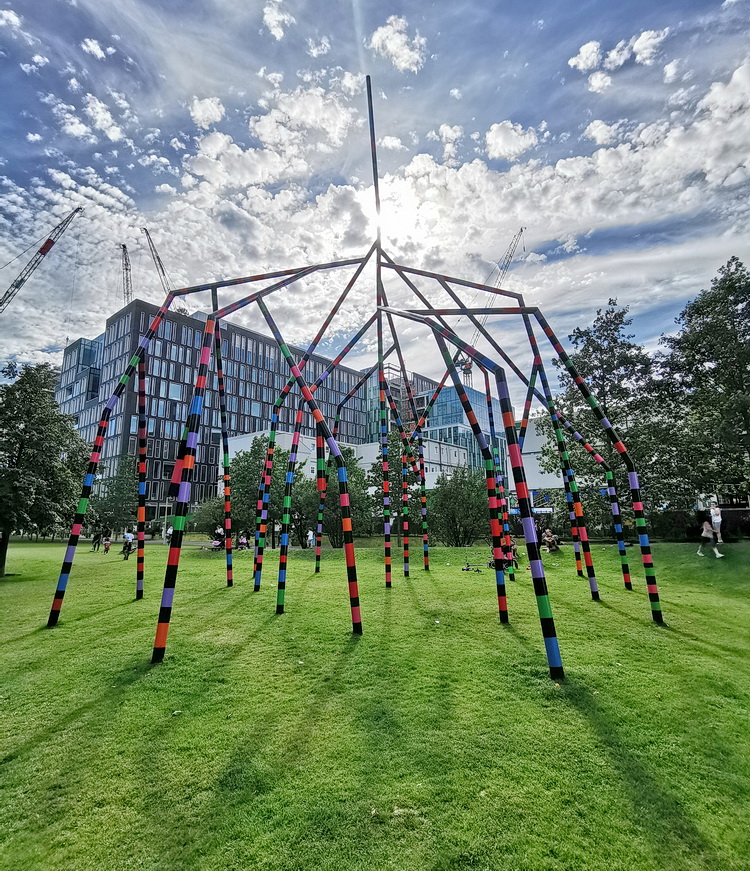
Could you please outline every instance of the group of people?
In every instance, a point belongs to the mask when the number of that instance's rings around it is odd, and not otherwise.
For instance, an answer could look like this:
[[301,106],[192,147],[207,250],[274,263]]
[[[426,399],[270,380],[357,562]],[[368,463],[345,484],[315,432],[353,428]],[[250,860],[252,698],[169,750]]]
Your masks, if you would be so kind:
[[103,545],[105,554],[109,553],[111,545],[111,529],[104,527],[95,532],[92,538],[91,552],[98,552]]
[[[111,530],[106,527],[102,527],[93,534],[91,545],[91,552],[97,552],[103,547],[105,555],[110,552],[111,544]],[[123,545],[120,553],[125,561],[128,559],[133,550],[134,535],[129,527],[123,534]]]

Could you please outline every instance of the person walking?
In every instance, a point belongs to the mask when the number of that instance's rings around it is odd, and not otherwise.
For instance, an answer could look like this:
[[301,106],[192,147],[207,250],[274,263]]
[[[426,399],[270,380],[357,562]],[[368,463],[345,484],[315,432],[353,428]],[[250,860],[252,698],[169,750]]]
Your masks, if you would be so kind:
[[716,535],[718,544],[722,544],[723,542],[721,535],[722,514],[717,502],[712,500],[710,511],[710,518],[713,531]]
[[98,530],[94,535],[92,539],[92,543],[91,552],[99,551],[102,540],[103,535],[102,530]]
[[713,548],[716,558],[723,558],[725,555],[719,552],[717,545],[714,541],[714,530],[711,523],[707,520],[704,520],[701,528],[701,540],[696,554],[704,558],[703,548],[704,546]]
[[315,543],[315,536],[313,530],[309,529],[307,532],[307,547],[312,548]]
[[128,559],[132,551],[133,542],[134,538],[133,534],[128,527],[123,536],[123,547],[122,552],[124,561]]

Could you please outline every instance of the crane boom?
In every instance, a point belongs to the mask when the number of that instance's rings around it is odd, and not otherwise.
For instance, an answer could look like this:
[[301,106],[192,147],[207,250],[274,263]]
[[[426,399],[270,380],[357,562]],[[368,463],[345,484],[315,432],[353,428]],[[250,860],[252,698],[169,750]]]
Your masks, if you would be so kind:
[[[497,275],[494,281],[494,286],[499,288],[501,285],[508,271],[518,245],[526,228],[522,226],[513,237],[507,249],[501,262],[496,263]],[[464,383],[468,386],[472,386],[472,370],[473,362],[470,357],[466,356],[460,360]],[[478,327],[472,337],[470,344],[475,346],[481,334],[481,329]],[[490,314],[488,313],[481,316],[480,321],[480,327],[484,327]],[[486,283],[489,284],[489,280],[493,278],[494,268]]]
[[132,301],[133,293],[131,271],[131,265],[129,256],[126,245],[122,243],[121,247],[122,253],[123,284],[123,298],[126,305]]
[[149,233],[145,226],[142,230],[146,237],[150,252],[161,281],[165,293],[169,293],[173,289],[162,262]]
[[77,214],[83,211],[83,207],[79,206],[66,216],[52,231],[48,237],[0,299],[0,314],[5,310],[18,292],[38,266],[42,260],[62,235]]

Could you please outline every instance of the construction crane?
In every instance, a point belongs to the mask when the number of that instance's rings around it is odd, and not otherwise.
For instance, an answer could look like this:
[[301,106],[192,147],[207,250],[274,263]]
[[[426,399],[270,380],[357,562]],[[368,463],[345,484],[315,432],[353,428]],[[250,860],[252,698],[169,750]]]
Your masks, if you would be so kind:
[[[502,260],[495,265],[485,284],[489,284],[497,269],[497,275],[494,281],[494,286],[500,288],[508,271],[518,245],[526,228],[521,226],[512,239]],[[473,361],[471,357],[462,354],[458,361],[461,368],[464,382],[467,386],[472,387],[472,373]],[[479,326],[471,339],[470,345],[475,346],[481,334]],[[486,313],[479,318],[480,326],[484,328],[490,313]]]
[[149,247],[150,252],[165,293],[168,295],[173,288],[162,262],[153,242],[148,230],[145,227],[141,229],[145,236]]
[[[169,294],[173,289],[173,285],[167,274],[164,266],[147,228],[141,228],[147,240],[148,246],[163,288],[165,294]],[[182,303],[176,303],[173,307],[173,311],[183,314],[189,315],[189,311]]]
[[121,248],[122,256],[123,288],[123,297],[125,305],[131,302],[133,297],[133,293],[131,273],[131,264],[126,245],[122,243]]
[[83,207],[78,206],[52,230],[49,236],[18,276],[12,283],[0,300],[0,314],[4,311],[24,284],[39,265],[41,261],[63,234],[75,216],[83,211]]

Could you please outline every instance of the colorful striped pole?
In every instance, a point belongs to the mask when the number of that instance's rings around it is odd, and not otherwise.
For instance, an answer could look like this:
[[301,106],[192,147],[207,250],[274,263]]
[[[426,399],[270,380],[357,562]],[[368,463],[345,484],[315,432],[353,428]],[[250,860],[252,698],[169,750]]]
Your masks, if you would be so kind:
[[170,294],[151,322],[145,335],[141,337],[136,352],[130,361],[108,401],[102,411],[87,470],[63,561],[59,578],[47,624],[50,628],[57,624],[71,571],[82,527],[99,463],[104,440],[112,413],[157,330],[174,298],[174,294]]
[[426,474],[424,458],[424,449],[422,433],[420,428],[417,438],[419,461],[420,506],[421,514],[422,539],[423,551],[423,567],[424,571],[430,571],[429,558],[429,550],[426,489]]
[[[261,582],[270,498],[270,491],[273,469],[276,437],[280,420],[280,411],[288,395],[295,383],[294,378],[290,378],[274,404],[272,411],[267,452],[259,486],[257,503],[255,537],[254,570],[254,591],[259,591]],[[365,257],[355,261],[358,265],[353,275],[327,315],[318,331],[300,360],[300,369],[303,369],[322,339],[327,329],[372,256],[376,247],[374,242]]]
[[[419,313],[401,311],[396,314],[426,324],[438,336],[445,338],[474,360],[488,368],[495,376],[501,411],[524,531],[540,621],[551,679],[564,679],[564,672],[542,562],[540,557],[539,546],[520,449],[518,443],[514,415],[506,378],[502,367],[485,357],[445,327],[440,326]],[[442,355],[450,357],[446,348]]]
[[186,422],[187,435],[184,446],[181,481],[177,498],[174,508],[173,529],[165,574],[164,584],[151,662],[155,664],[163,661],[165,654],[185,526],[189,505],[196,453],[210,358],[216,323],[213,315],[209,315],[206,323],[194,391]]
[[574,547],[579,546],[576,550],[576,565],[579,576],[583,576],[581,561],[581,553],[585,564],[592,600],[599,601],[599,595],[582,504],[577,484],[562,430],[557,416],[554,402],[543,364],[540,352],[528,314],[523,314],[523,319],[533,356],[533,368],[538,374],[554,431],[564,485],[570,513]]
[[337,467],[339,483],[339,501],[342,517],[342,525],[352,621],[352,630],[354,634],[362,634],[362,626],[352,528],[351,514],[348,487],[347,470],[339,448],[319,409],[299,367],[295,362],[274,321],[263,300],[259,298],[258,305],[290,369],[316,423],[320,426]]
[[502,536],[505,549],[506,570],[509,581],[515,581],[515,572],[513,550],[510,533],[509,519],[507,501],[505,497],[504,482],[504,473],[500,466],[500,459],[497,444],[497,435],[495,430],[493,402],[488,370],[479,364],[478,368],[482,371],[485,384],[485,395],[488,412],[488,416],[492,451],[495,470],[496,486],[498,493],[498,505],[502,520]]
[[319,494],[319,505],[317,517],[315,543],[316,541],[315,566],[315,573],[320,573],[321,561],[323,519],[327,481],[325,451],[325,440],[319,426],[316,426],[316,474],[317,490]]
[[664,622],[643,506],[638,475],[633,462],[624,444],[611,423],[604,414],[598,402],[589,389],[560,343],[549,324],[538,309],[534,309],[534,314],[557,354],[584,398],[592,410],[616,451],[621,455],[628,471],[628,476],[636,525],[638,531],[642,562],[646,578],[650,606],[653,621],[660,624]]
[[502,623],[508,623],[507,595],[505,586],[504,565],[505,558],[502,549],[502,539],[498,511],[495,462],[490,448],[478,422],[462,382],[447,346],[439,331],[435,332],[435,337],[465,414],[484,459],[493,559],[496,582],[499,616]]
[[615,533],[620,558],[624,584],[626,590],[632,591],[632,586],[626,549],[623,534],[623,529],[617,491],[613,471],[609,465],[604,459],[564,417],[558,409],[558,418],[563,425],[594,459],[604,471]]
[[[381,456],[384,554],[385,588],[392,588],[391,524],[391,515],[389,473],[388,426],[388,420],[386,408],[386,386],[383,355],[383,331],[382,316],[379,312],[377,324],[378,393],[379,403],[378,409]],[[382,280],[378,271],[377,282],[377,304],[379,308],[382,304]]]
[[138,362],[138,493],[137,520],[136,599],[143,599],[145,566],[145,532],[146,510],[146,464],[147,442],[146,395],[146,370],[145,353]]
[[[215,325],[214,347],[218,387],[222,445],[223,494],[224,498],[224,522],[226,569],[226,581],[227,587],[233,587],[233,565],[231,499],[231,481],[228,438],[228,423],[225,384],[222,355],[222,339],[219,319]],[[215,289],[212,293],[212,307],[215,312],[218,308],[217,293]]]
[[284,614],[284,608],[289,544],[291,525],[291,506],[294,478],[305,405],[304,400],[300,400],[295,419],[294,429],[287,467],[282,507],[282,521],[280,537],[280,551],[278,573],[276,615]]

